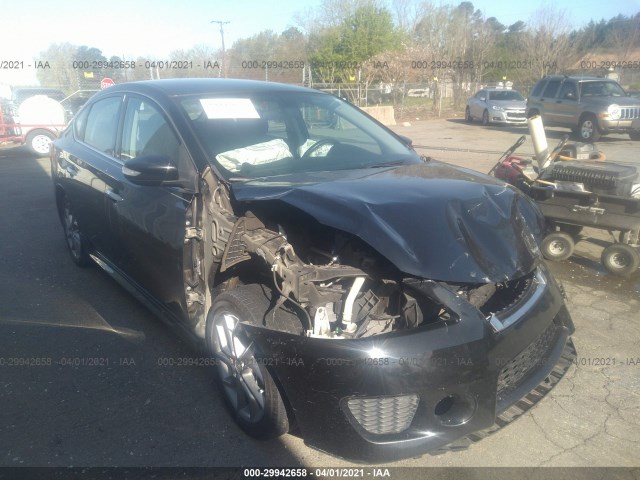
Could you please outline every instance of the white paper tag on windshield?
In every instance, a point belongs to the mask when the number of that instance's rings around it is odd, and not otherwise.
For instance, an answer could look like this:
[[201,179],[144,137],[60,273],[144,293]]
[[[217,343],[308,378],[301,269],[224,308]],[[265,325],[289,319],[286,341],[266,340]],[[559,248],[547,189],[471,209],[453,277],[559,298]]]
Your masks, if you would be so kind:
[[207,99],[199,99],[208,119],[227,119],[252,118],[254,119],[261,118],[250,99],[246,98],[209,98]]

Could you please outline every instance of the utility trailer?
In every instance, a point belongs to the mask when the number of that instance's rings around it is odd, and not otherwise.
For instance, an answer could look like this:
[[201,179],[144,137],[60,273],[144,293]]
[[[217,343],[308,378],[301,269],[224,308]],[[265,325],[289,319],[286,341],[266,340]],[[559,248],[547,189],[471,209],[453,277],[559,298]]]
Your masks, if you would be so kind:
[[[570,159],[561,155],[566,149],[564,139],[550,156],[550,164],[543,169],[536,168],[531,159],[511,155],[513,147],[500,160],[492,172],[495,176],[519,188],[536,202],[547,221],[548,231],[541,244],[542,254],[549,260],[564,260],[572,255],[576,242],[580,240],[580,234],[583,227],[588,227],[607,230],[611,233],[613,242],[602,251],[601,260],[604,267],[613,274],[628,275],[637,270],[640,265],[640,184],[637,167],[604,161]],[[566,160],[557,161],[558,157]]]

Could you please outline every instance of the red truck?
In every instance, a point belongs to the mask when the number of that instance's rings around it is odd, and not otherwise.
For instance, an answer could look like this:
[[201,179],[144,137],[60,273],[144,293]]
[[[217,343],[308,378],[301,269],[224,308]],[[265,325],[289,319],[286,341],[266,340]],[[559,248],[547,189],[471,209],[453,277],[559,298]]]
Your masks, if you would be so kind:
[[52,97],[48,89],[32,90],[28,93],[32,94],[12,99],[0,98],[0,146],[13,146],[25,144],[35,155],[48,155],[50,145],[66,125],[65,109],[58,100]]

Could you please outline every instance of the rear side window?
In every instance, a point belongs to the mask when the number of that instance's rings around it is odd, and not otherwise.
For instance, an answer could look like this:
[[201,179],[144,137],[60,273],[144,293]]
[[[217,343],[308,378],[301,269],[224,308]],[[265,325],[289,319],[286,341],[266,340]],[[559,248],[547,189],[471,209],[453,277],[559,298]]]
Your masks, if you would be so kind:
[[531,92],[531,96],[540,96],[543,89],[547,82],[545,81],[540,81],[535,87],[532,93]]
[[98,101],[92,105],[87,117],[83,138],[84,142],[102,152],[113,155],[115,150],[115,142],[118,125],[119,111],[122,102],[122,98],[118,96],[116,97],[111,97]]
[[560,80],[550,80],[547,85],[547,86],[544,90],[543,97],[551,98],[555,97],[558,90],[560,84]]

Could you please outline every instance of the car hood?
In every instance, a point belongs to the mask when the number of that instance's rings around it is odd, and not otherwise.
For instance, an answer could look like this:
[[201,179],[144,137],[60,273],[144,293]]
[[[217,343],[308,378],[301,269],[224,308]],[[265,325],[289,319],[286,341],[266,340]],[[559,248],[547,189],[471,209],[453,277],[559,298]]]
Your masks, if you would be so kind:
[[450,282],[471,283],[501,282],[520,277],[533,269],[540,258],[537,241],[542,233],[543,219],[533,202],[508,185],[476,172],[433,162],[390,168],[307,173],[274,177],[232,184],[231,189],[237,202],[283,202],[309,214],[320,223],[358,236],[393,263],[401,272],[418,277]]
[[617,96],[584,96],[580,99],[582,104],[598,105],[605,108],[612,104],[616,104],[622,107],[629,106],[636,107],[640,106],[640,98],[631,97],[627,96],[623,97]]
[[522,100],[490,100],[488,105],[495,105],[503,108],[516,109],[526,109],[526,101]]

